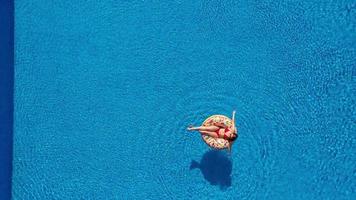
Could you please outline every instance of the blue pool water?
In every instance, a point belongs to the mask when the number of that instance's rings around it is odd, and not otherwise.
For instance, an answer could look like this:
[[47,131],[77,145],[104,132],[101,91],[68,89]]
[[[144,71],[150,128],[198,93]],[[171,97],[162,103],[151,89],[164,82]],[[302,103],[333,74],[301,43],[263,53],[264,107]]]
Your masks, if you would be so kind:
[[[329,1],[234,1],[230,0],[122,1],[59,1],[36,0],[15,2],[15,82],[13,184],[13,199],[225,199],[355,199],[356,181],[355,95],[356,56],[355,45],[356,5],[353,0]],[[230,116],[233,109],[237,110],[237,123],[240,135],[230,156],[223,152],[210,151],[198,134],[185,131],[189,124],[197,125],[213,113]]]

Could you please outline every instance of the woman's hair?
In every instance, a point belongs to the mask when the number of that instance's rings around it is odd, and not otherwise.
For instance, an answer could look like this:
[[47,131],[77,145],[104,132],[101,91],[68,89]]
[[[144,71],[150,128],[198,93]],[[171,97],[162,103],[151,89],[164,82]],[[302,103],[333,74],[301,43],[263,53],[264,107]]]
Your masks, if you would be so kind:
[[230,141],[235,141],[237,138],[238,137],[237,134],[233,134],[233,135],[230,139]]

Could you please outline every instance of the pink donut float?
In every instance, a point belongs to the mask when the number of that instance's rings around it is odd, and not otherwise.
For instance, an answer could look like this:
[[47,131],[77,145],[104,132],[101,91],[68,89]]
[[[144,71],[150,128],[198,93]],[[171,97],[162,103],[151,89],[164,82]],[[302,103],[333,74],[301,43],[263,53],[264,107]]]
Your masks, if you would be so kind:
[[[202,138],[207,145],[213,148],[218,149],[223,149],[228,148],[229,142],[228,140],[221,138],[215,138],[207,135],[201,134]],[[232,120],[229,118],[223,115],[212,115],[203,122],[202,126],[210,126],[215,124],[213,123],[222,123],[229,127],[232,125]]]

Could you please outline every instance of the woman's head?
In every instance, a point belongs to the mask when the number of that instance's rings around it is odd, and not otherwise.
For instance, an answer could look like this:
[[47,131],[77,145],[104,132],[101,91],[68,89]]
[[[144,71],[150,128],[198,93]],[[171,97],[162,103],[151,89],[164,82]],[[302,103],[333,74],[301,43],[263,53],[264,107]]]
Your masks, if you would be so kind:
[[235,141],[237,139],[238,135],[235,133],[231,135],[233,136],[230,138],[230,141]]

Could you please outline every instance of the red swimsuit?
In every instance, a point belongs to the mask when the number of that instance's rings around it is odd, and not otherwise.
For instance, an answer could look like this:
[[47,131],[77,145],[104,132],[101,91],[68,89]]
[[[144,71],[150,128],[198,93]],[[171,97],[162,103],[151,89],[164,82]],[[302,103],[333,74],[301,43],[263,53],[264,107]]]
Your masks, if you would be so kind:
[[[223,137],[226,141],[228,138],[228,137],[225,133],[231,130],[229,128],[225,128],[224,131],[224,136]],[[216,132],[218,137],[221,135],[219,133],[220,129],[219,129],[214,132]]]

